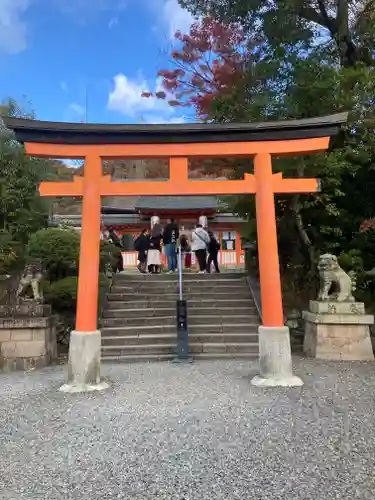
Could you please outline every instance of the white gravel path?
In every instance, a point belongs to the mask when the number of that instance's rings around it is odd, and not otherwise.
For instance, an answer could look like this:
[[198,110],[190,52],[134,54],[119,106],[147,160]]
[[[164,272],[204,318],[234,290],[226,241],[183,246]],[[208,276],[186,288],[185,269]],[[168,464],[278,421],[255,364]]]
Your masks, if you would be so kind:
[[26,373],[0,374],[0,500],[68,500],[143,499],[198,500],[286,500],[375,499],[375,363],[331,363],[295,359],[295,372],[305,380],[305,387],[293,389],[261,389],[252,387],[249,381],[256,371],[256,364],[241,362],[199,362],[186,366],[167,364],[103,365],[101,373],[111,381],[110,390],[100,393],[85,395],[67,395],[56,390],[65,380],[64,366]]

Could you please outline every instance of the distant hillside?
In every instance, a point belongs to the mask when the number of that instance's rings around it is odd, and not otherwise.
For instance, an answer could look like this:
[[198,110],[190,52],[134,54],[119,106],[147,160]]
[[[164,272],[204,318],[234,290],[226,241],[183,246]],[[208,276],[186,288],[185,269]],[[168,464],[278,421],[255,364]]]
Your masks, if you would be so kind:
[[[115,160],[103,162],[103,172],[111,176],[114,181],[119,181],[129,179],[164,178],[168,178],[168,165],[166,160]],[[57,198],[53,205],[53,213],[57,214],[66,215],[81,214],[81,198]],[[55,162],[58,180],[72,180],[74,175],[82,176],[84,167],[77,167],[79,168],[70,167],[61,162]],[[102,202],[103,205],[112,206],[118,208],[133,208],[137,197],[103,197]]]
[[[137,179],[146,179],[169,178],[169,170],[168,161],[163,159],[149,159],[145,160],[125,159],[119,160],[103,161],[103,172],[108,175],[111,175],[113,181],[119,181]],[[65,198],[56,199],[53,205],[53,213],[64,215],[73,215],[81,213],[81,198]],[[55,163],[57,178],[62,181],[72,180],[74,175],[82,176],[84,167],[69,167],[64,163],[57,161]],[[117,208],[134,208],[137,197],[103,197],[102,201],[102,205],[111,206]],[[205,172],[199,162],[189,173],[189,176],[196,178],[214,174],[211,172]]]

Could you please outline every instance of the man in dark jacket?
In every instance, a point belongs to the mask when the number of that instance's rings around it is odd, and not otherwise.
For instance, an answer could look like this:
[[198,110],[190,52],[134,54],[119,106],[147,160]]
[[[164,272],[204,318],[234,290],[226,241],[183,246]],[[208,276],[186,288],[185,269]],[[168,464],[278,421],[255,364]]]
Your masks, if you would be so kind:
[[165,254],[167,258],[168,267],[168,271],[171,272],[175,271],[177,268],[177,241],[179,238],[179,229],[173,218],[169,218],[167,221],[167,225],[165,226],[163,235],[163,239],[165,250]]
[[208,231],[209,236],[210,238],[210,242],[208,245],[208,254],[209,252],[207,263],[207,272],[210,273],[211,271],[211,265],[213,262],[215,269],[216,273],[220,273],[220,271],[218,263],[218,253],[220,249],[220,244],[218,240],[216,238],[212,231]]
[[138,252],[138,269],[142,274],[146,273],[147,263],[147,254],[149,247],[149,243],[148,230],[144,229],[141,233],[136,239],[134,243],[135,250]]

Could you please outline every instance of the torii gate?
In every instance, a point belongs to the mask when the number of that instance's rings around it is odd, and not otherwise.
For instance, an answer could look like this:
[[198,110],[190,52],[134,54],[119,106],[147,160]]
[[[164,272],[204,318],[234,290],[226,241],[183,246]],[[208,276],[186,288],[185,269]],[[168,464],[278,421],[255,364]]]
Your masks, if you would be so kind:
[[[43,182],[40,186],[41,196],[83,196],[76,324],[76,330],[71,333],[68,384],[64,389],[74,391],[100,388],[100,362],[101,338],[97,323],[101,196],[194,195],[219,195],[256,194],[257,230],[263,325],[259,328],[260,356],[261,366],[260,375],[253,379],[253,385],[276,386],[302,385],[302,380],[292,375],[289,329],[284,325],[276,225],[274,195],[278,193],[310,193],[318,191],[318,179],[284,179],[281,173],[272,173],[272,156],[304,154],[328,150],[331,135],[336,135],[347,118],[346,112],[322,118],[246,124],[115,125],[74,124],[37,121],[4,117],[5,126],[14,131],[17,140],[25,145],[27,154],[38,157],[80,159],[85,161],[83,177],[75,176],[73,182]],[[134,181],[112,182],[110,176],[102,174],[102,159],[126,158],[170,158],[170,179],[165,181]],[[188,178],[188,157],[254,157],[254,174],[245,174],[243,180],[192,180]]]

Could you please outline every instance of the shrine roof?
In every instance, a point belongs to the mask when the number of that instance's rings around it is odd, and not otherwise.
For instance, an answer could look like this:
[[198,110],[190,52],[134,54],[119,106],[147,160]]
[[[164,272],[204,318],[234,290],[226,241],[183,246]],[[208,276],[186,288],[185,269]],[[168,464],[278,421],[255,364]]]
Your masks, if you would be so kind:
[[186,211],[193,210],[217,210],[218,206],[218,199],[214,196],[142,196],[137,199],[135,203],[135,209],[140,211],[145,210],[182,210]]
[[290,120],[268,121],[252,123],[229,123],[211,124],[213,123],[136,125],[71,123],[40,121],[2,116],[5,126],[14,131],[16,139],[22,143],[26,142],[64,144],[154,144],[242,142],[290,140],[334,136],[339,132],[340,126],[347,121],[347,112],[333,115],[299,120]]

